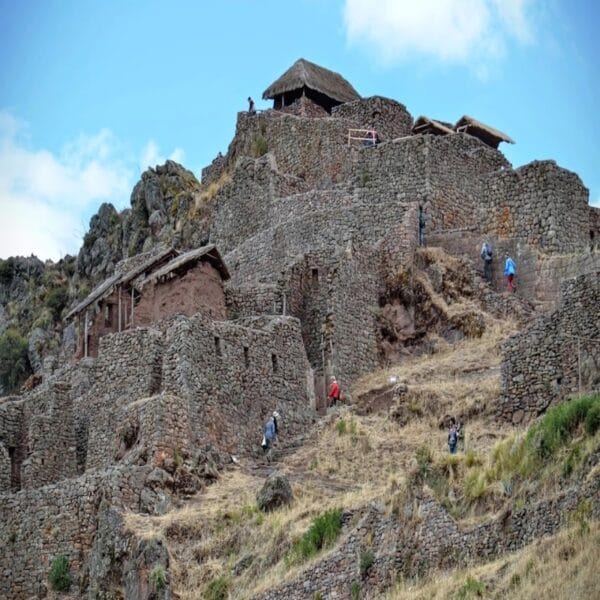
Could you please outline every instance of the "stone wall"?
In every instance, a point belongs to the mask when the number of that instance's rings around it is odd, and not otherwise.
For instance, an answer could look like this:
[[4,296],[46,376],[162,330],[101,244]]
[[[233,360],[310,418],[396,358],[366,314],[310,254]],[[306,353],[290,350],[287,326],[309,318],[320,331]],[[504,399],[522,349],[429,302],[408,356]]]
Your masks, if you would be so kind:
[[77,472],[75,430],[69,385],[52,383],[49,392],[49,409],[43,414],[34,415],[30,418],[27,439],[27,459],[22,463],[21,482],[22,488],[37,487],[75,476]]
[[247,317],[261,315],[273,315],[286,314],[288,311],[286,307],[287,300],[282,293],[279,285],[273,284],[253,284],[255,285],[237,286],[233,286],[227,285],[225,290],[227,313],[230,319],[235,320],[241,317]]
[[190,419],[195,435],[200,439],[212,442],[221,449],[230,452],[253,452],[259,446],[264,423],[273,410],[278,409],[282,418],[282,430],[286,437],[301,431],[311,420],[309,378],[310,368],[305,355],[298,321],[288,317],[268,317],[232,322],[213,322],[199,315],[189,319],[180,318],[167,335],[164,366],[165,392],[184,398],[189,402]]
[[500,238],[512,238],[551,254],[579,252],[589,249],[589,220],[588,191],[576,174],[560,167],[553,161],[535,161],[515,170],[506,170],[488,178],[484,191],[486,211],[482,216],[480,231],[492,234]]
[[150,329],[138,329],[116,334],[111,334],[101,338],[99,355],[94,367],[95,373],[94,384],[87,393],[73,402],[78,422],[87,422],[86,469],[105,467],[113,463],[117,428],[120,422],[120,408],[133,401],[154,395],[162,388],[162,364],[163,340],[160,332]]
[[579,389],[580,377],[582,391],[597,388],[600,382],[600,272],[596,271],[567,281],[562,286],[562,296],[560,308],[550,315],[540,317],[526,329],[512,337],[504,344],[501,371],[502,392],[498,407],[498,416],[517,424],[541,414],[549,406],[558,402]]
[[342,104],[332,109],[332,117],[346,121],[348,128],[367,129],[372,128],[376,130],[381,141],[387,141],[402,137],[411,135],[413,121],[412,117],[404,105],[394,100],[379,96],[374,96]]
[[47,579],[52,560],[59,555],[65,555],[69,562],[74,589],[82,594],[86,586],[86,562],[96,534],[98,508],[102,499],[116,506],[140,510],[140,495],[150,471],[149,467],[118,467],[106,472],[95,472],[73,479],[35,489],[30,489],[15,493],[0,493],[0,537],[4,549],[0,554],[0,588],[4,597],[16,600],[46,597],[48,585]]
[[[313,563],[291,580],[256,596],[257,600],[310,600],[318,594],[325,600],[350,597],[353,584],[359,586],[363,598],[378,598],[398,577],[422,577],[439,568],[463,567],[478,562],[486,562],[504,553],[518,550],[538,538],[555,533],[566,524],[581,499],[592,499],[592,519],[600,518],[600,478],[596,478],[589,483],[560,492],[556,496],[533,503],[523,509],[509,511],[498,517],[473,527],[461,527],[433,497],[426,492],[416,500],[416,505],[406,507],[402,516],[387,513],[383,507],[374,504],[355,514],[344,513],[344,535],[335,549]],[[361,555],[371,551],[374,561],[365,575],[360,572]],[[355,527],[350,526],[352,517],[358,521]]]

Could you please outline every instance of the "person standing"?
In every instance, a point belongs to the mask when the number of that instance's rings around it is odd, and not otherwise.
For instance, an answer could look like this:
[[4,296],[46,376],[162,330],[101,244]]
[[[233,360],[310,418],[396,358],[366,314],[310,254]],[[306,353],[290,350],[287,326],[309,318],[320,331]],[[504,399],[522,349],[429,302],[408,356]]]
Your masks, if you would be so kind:
[[419,246],[424,246],[425,244],[424,238],[425,236],[426,216],[425,211],[422,205],[419,205],[419,215],[418,219],[419,235]]
[[492,265],[493,253],[491,245],[486,239],[482,245],[480,255],[483,261],[484,267],[484,277],[487,283],[491,285],[492,277]]
[[331,377],[331,381],[328,393],[329,405],[336,405],[338,402],[339,404],[341,392],[339,384],[337,382],[335,377]]
[[268,462],[271,462],[272,458],[272,450],[277,440],[279,415],[277,411],[274,411],[268,420],[264,427],[264,433],[261,446],[266,456]]
[[449,431],[448,436],[448,446],[450,454],[455,454],[457,449],[458,439],[458,431],[455,420],[454,418],[451,418]]
[[248,101],[249,105],[248,112],[249,114],[253,115],[256,113],[255,104],[254,100],[250,97],[248,97]]
[[512,258],[507,254],[505,260],[504,271],[504,275],[507,280],[507,288],[510,293],[512,293],[515,291],[514,278],[516,274],[516,265]]

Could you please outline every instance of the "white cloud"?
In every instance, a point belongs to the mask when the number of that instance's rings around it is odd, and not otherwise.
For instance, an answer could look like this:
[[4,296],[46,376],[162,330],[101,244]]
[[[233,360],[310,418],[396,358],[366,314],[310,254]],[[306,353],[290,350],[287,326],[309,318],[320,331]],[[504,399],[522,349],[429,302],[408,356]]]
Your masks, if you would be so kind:
[[469,64],[477,71],[486,60],[500,58],[505,52],[507,41],[512,37],[523,43],[533,41],[533,34],[528,11],[533,0],[418,0],[345,0],[344,19],[348,39],[351,44],[364,44],[386,63],[397,63],[414,56],[430,57],[448,63]]
[[183,161],[185,154],[182,148],[177,147],[166,157],[161,154],[158,145],[152,140],[150,140],[143,149],[140,156],[139,165],[141,171],[145,170],[149,167],[155,167],[156,165],[164,163],[168,159],[180,163]]
[[[120,141],[107,128],[94,135],[82,135],[66,144],[59,153],[32,147],[29,142],[28,127],[8,112],[0,111],[0,257],[36,254],[39,258],[57,260],[66,253],[77,254],[87,225],[87,215],[94,212],[102,202],[110,202],[119,208],[127,204],[134,181],[138,175],[136,162]],[[144,150],[146,157],[155,160],[154,164],[164,162],[155,143],[148,143]],[[170,155],[176,160],[183,159],[183,150],[177,149]]]

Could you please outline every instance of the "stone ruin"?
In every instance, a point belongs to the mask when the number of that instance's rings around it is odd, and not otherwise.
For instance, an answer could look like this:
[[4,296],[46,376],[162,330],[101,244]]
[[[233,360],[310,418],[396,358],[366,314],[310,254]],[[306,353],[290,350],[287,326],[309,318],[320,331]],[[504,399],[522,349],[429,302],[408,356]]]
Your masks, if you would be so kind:
[[[0,588],[14,599],[45,596],[50,560],[61,553],[68,557],[80,596],[95,597],[121,577],[142,596],[144,565],[133,556],[139,547],[130,540],[118,546],[127,566],[116,575],[105,551],[122,533],[122,509],[158,513],[167,509],[178,490],[196,491],[218,462],[255,451],[264,419],[275,407],[282,414],[286,435],[304,430],[315,417],[316,398],[323,398],[325,378],[334,372],[343,388],[380,365],[378,308],[391,278],[400,271],[411,272],[419,243],[441,247],[478,265],[481,241],[488,238],[495,250],[492,291],[502,291],[502,256],[509,252],[518,263],[518,295],[534,303],[543,316],[506,344],[500,416],[518,423],[532,417],[574,389],[576,376],[571,340],[600,338],[598,318],[600,210],[588,205],[588,191],[577,175],[547,160],[514,169],[497,148],[500,133],[466,116],[455,127],[422,117],[416,124],[402,103],[380,97],[341,97],[345,85],[310,63],[299,65],[264,93],[275,100],[275,109],[254,114],[238,113],[235,135],[226,155],[217,157],[202,173],[203,184],[216,187],[208,247],[184,255],[167,248],[125,263],[68,316],[79,321],[77,357],[24,395],[0,401],[0,536],[6,549],[0,557]],[[597,351],[584,345],[585,385],[597,384]],[[379,143],[366,145],[351,139],[349,130],[376,130]]]

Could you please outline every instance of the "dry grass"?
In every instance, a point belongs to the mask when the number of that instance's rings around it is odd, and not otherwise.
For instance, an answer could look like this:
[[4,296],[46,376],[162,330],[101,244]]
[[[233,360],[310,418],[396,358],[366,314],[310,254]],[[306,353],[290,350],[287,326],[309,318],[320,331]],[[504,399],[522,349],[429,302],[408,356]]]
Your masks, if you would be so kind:
[[470,594],[466,591],[478,586],[468,583],[469,579],[482,585],[485,590],[481,597],[498,599],[515,598],[522,600],[585,600],[600,597],[600,581],[598,577],[598,555],[600,551],[600,524],[594,523],[588,534],[582,535],[575,529],[564,530],[557,535],[539,540],[518,552],[478,567],[437,573],[421,582],[402,582],[384,596],[384,600],[433,600],[475,598],[477,594]]
[[[182,508],[158,518],[130,513],[126,517],[127,528],[142,537],[158,537],[165,541],[171,556],[170,574],[175,593],[183,600],[204,598],[209,582],[224,576],[229,583],[229,598],[235,600],[248,598],[292,578],[309,564],[293,565],[286,559],[294,542],[306,531],[315,517],[331,508],[360,509],[376,498],[390,506],[411,486],[411,476],[418,467],[416,455],[419,448],[430,447],[432,462],[453,487],[458,487],[462,476],[469,467],[483,462],[487,451],[504,431],[485,421],[485,403],[497,397],[500,343],[514,330],[514,325],[489,319],[482,339],[466,339],[453,347],[445,345],[438,354],[408,360],[400,367],[383,370],[362,379],[352,391],[355,396],[387,382],[390,375],[399,375],[409,386],[408,402],[415,417],[402,427],[385,413],[360,417],[348,408],[322,419],[304,445],[276,466],[290,477],[295,497],[291,506],[269,514],[259,513],[255,506],[255,495],[263,483],[264,473],[257,474],[246,466],[224,473],[219,480]],[[474,414],[467,424],[467,446],[479,452],[449,458],[446,449],[446,431],[438,428],[439,414]]]
[[400,364],[375,371],[359,379],[353,386],[351,391],[355,398],[372,390],[389,384],[390,377],[394,376],[410,385],[421,383],[437,384],[450,382],[467,374],[498,367],[501,361],[501,347],[505,339],[517,331],[517,327],[514,322],[495,319],[487,316],[485,331],[481,338],[467,338],[453,345],[447,344],[441,345],[438,352],[432,355],[407,358]]
[[201,206],[211,201],[221,189],[231,181],[231,176],[225,171],[223,171],[217,180],[209,184],[199,193],[195,199],[195,211],[199,210]]

